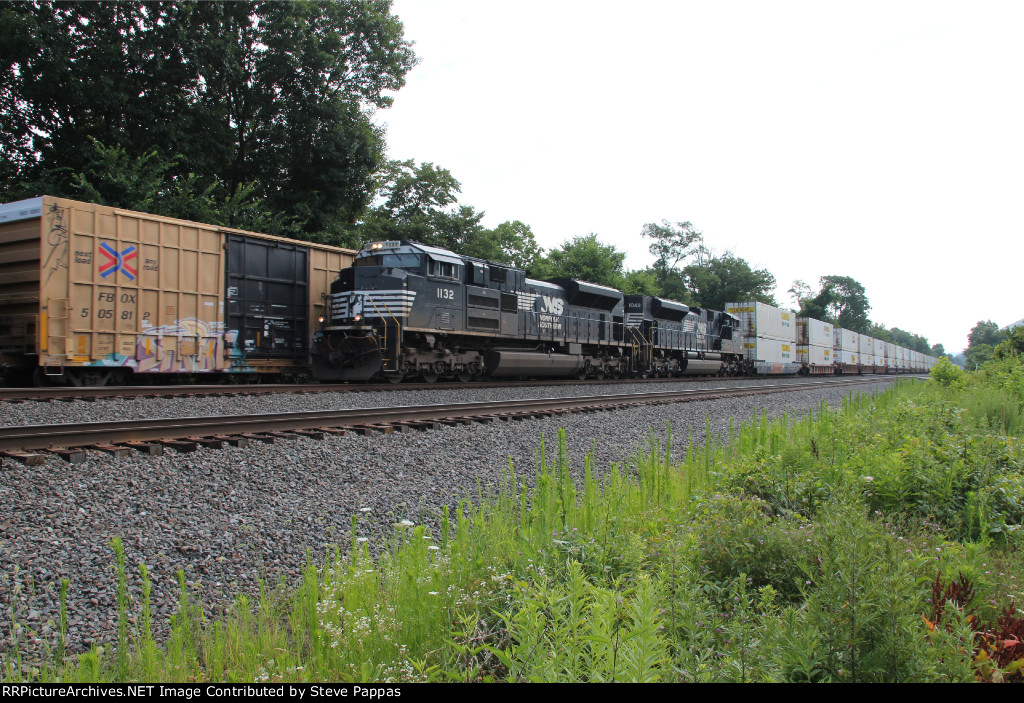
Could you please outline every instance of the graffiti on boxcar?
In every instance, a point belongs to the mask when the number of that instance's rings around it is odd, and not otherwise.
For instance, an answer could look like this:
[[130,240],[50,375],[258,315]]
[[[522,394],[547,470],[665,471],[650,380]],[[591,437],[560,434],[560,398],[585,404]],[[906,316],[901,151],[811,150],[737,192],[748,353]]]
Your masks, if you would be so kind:
[[187,318],[161,326],[147,328],[139,338],[136,348],[137,371],[142,372],[161,372],[165,373],[182,372],[192,373],[218,370],[217,357],[221,349],[220,339],[224,332],[224,323]]
[[137,337],[134,357],[114,352],[88,365],[128,367],[139,373],[200,373],[226,370],[217,366],[217,356],[221,351],[225,325],[220,322],[210,322],[192,318],[188,318],[157,327],[146,327],[143,333]]
[[42,267],[47,270],[47,283],[55,272],[61,269],[67,270],[68,266],[69,231],[65,219],[66,208],[59,207],[55,202],[50,208],[47,214],[50,222],[50,227],[47,233],[47,240],[50,250]]

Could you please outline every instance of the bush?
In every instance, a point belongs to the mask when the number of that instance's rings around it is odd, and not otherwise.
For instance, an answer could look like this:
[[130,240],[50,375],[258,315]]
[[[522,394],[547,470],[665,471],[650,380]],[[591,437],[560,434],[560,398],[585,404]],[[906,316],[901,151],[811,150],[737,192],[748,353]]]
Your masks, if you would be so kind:
[[757,498],[741,498],[729,495],[716,495],[699,504],[696,531],[704,577],[720,585],[745,574],[754,590],[770,585],[782,599],[792,602],[800,599],[804,564],[808,557],[808,542],[813,532],[813,525],[797,515],[791,518],[773,517],[767,504]]
[[930,377],[942,385],[948,387],[955,384],[959,385],[962,381],[964,372],[961,368],[955,365],[946,357],[940,357],[930,372]]

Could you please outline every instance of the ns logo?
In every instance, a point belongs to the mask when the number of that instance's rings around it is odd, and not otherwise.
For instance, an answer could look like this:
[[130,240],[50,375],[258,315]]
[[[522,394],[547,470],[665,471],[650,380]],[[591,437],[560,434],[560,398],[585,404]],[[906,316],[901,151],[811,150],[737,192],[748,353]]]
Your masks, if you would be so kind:
[[539,312],[557,315],[563,315],[564,303],[563,299],[546,296],[539,296],[540,308]]

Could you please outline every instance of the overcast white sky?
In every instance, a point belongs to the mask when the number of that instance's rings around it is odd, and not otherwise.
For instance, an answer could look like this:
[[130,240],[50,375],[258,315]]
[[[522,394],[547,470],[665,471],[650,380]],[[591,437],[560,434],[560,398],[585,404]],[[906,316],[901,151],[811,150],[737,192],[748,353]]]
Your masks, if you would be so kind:
[[1021,289],[1024,182],[1024,2],[789,1],[623,0],[395,0],[393,8],[420,58],[391,109],[381,112],[392,158],[429,161],[448,169],[462,184],[461,202],[486,211],[485,226],[515,219],[528,223],[545,249],[588,232],[628,253],[626,268],[643,268],[653,261],[640,234],[644,222],[692,221],[715,251],[731,251],[777,276],[777,301],[793,304],[786,291],[797,278],[816,286],[821,275],[849,275],[867,287],[872,320],[923,335],[953,352],[964,348],[969,330],[981,318],[1003,325],[1024,317]]

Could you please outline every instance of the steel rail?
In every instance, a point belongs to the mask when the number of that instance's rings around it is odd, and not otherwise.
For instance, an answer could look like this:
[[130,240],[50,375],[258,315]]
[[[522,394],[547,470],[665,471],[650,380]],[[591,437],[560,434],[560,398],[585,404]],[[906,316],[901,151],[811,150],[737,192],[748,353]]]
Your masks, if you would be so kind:
[[[130,386],[0,388],[0,402],[67,400],[89,400],[101,398],[218,396],[320,393],[333,392],[406,391],[432,389],[480,388],[503,387],[512,385],[525,387],[575,385],[592,385],[599,386],[633,383],[653,384],[673,382],[728,381],[744,382],[751,378],[726,377],[684,376],[676,378],[588,379],[584,381],[561,379],[551,379],[524,381],[475,381],[468,383],[434,383],[418,382],[371,384],[239,384]],[[777,378],[782,382],[796,382],[807,377],[794,375]],[[857,376],[863,378],[909,377],[904,374],[897,376],[880,374]],[[840,380],[842,376],[821,375],[814,378]]]
[[348,427],[419,421],[432,421],[514,414],[566,412],[575,410],[621,408],[632,405],[686,402],[732,396],[791,392],[837,386],[876,383],[879,379],[859,379],[841,382],[825,381],[703,389],[688,389],[682,391],[484,402],[472,402],[438,405],[311,411],[190,418],[170,418],[0,427],[0,451],[22,451],[202,437],[310,430],[333,427]]

